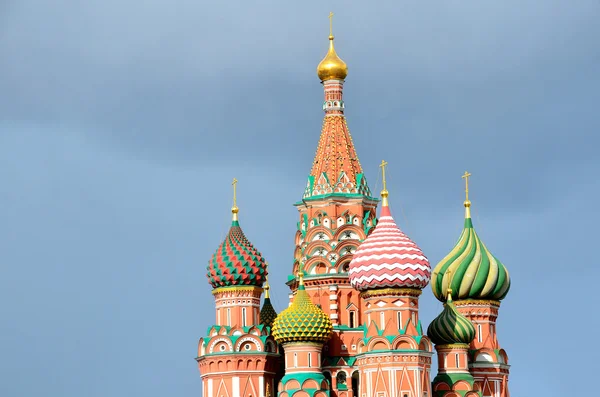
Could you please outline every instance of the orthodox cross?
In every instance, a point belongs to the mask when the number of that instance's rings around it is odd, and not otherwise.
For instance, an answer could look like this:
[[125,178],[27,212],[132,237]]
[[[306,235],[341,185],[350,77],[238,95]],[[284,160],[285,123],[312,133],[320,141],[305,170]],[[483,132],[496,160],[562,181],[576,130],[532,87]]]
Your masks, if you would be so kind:
[[328,17],[330,21],[330,36],[333,36],[332,29],[332,19],[334,14],[332,13],[334,12],[330,12]]
[[466,188],[465,186],[466,199],[468,202],[469,198],[468,195],[469,191],[468,184],[468,178],[472,175],[467,171],[465,171],[461,178],[465,179]]
[[381,163],[379,166],[382,170],[383,189],[383,190],[387,190],[386,187],[386,186],[385,167],[389,164],[384,160],[383,159]]
[[233,206],[236,207],[237,207],[236,202],[236,186],[238,182],[239,181],[235,178],[234,177],[232,182],[233,190]]

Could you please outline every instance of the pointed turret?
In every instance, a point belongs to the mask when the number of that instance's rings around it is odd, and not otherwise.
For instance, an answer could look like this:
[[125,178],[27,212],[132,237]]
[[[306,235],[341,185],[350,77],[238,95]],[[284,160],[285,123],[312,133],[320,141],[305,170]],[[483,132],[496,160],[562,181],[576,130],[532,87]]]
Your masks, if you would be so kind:
[[268,275],[265,282],[263,287],[265,292],[264,295],[264,300],[262,308],[260,312],[260,322],[265,325],[271,328],[273,327],[273,323],[277,316],[277,314],[271,303],[270,296],[270,286],[268,282]]
[[345,106],[342,97],[344,80],[347,75],[347,64],[339,58],[334,47],[334,38],[331,28],[332,13],[330,13],[330,25],[329,50],[326,56],[319,64],[317,69],[318,75],[324,85],[325,99],[323,105],[323,109],[326,113],[317,150],[303,199],[307,200],[316,197],[329,195],[366,196],[370,197],[371,193],[366,182],[344,115]]

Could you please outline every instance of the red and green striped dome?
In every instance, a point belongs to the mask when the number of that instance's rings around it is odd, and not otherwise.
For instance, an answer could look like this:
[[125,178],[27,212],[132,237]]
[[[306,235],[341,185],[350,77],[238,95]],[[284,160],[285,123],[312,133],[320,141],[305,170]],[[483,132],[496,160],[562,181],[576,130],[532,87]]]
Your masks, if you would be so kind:
[[265,260],[257,249],[248,241],[241,228],[237,219],[237,213],[234,213],[234,219],[230,229],[226,237],[210,260],[207,269],[207,277],[213,288],[227,287],[232,286],[262,286],[265,280],[267,273],[267,265]]

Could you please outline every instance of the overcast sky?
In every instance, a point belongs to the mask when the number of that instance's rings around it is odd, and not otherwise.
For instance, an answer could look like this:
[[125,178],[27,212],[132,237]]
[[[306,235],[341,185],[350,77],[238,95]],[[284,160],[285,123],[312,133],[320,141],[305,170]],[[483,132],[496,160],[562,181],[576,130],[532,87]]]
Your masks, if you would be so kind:
[[[388,186],[392,210],[400,227],[420,245],[434,266],[452,248],[462,229],[463,171],[470,170],[474,226],[492,253],[508,266],[514,284],[499,313],[498,335],[511,363],[510,389],[514,396],[588,395],[597,357],[598,310],[598,227],[600,100],[600,3],[596,0],[560,1],[390,1],[368,6],[366,2],[205,2],[197,0],[62,1],[0,0],[0,396],[13,397],[200,396],[201,384],[196,363],[197,342],[214,320],[212,298],[205,274],[206,265],[230,225],[231,178],[238,178],[240,221],[247,236],[271,263],[274,305],[279,312],[286,307],[288,289],[283,283],[291,271],[297,213],[292,204],[301,198],[317,144],[322,120],[322,89],[314,69],[327,50],[328,12],[333,10],[336,48],[349,67],[344,95],[349,126],[372,191],[382,189],[377,166],[382,159],[389,161]],[[426,325],[443,309],[428,287],[421,299],[421,317]]]

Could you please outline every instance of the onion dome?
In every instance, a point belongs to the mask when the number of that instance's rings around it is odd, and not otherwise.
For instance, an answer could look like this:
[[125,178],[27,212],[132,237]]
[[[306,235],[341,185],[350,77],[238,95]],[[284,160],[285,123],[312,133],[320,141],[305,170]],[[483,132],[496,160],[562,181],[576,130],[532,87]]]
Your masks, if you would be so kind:
[[452,291],[450,288],[447,292],[448,296],[442,313],[435,318],[428,327],[427,334],[435,345],[458,344],[469,344],[475,338],[475,328],[472,322],[458,312],[452,301]]
[[[423,288],[429,283],[431,270],[429,262],[419,247],[399,229],[391,215],[388,203],[388,194],[384,184],[384,189],[381,193],[382,197],[382,208],[379,221],[373,231],[357,249],[349,266],[349,277],[351,285],[356,289],[362,291],[372,289],[392,287],[405,288]],[[383,161],[382,165],[388,164]]]
[[349,72],[346,64],[337,54],[334,47],[334,37],[332,32],[331,21],[333,14],[330,12],[330,23],[329,50],[325,57],[319,64],[317,68],[317,72],[318,76],[321,81],[332,80],[344,80]]
[[244,234],[239,224],[238,217],[239,210],[235,203],[235,183],[238,181],[234,179],[234,205],[232,208],[232,222],[231,227],[226,237],[210,260],[207,269],[207,277],[213,288],[236,286],[262,286],[267,274],[267,265],[264,259],[260,253],[248,240]]
[[454,300],[476,299],[481,300],[493,300],[500,301],[506,296],[510,288],[510,278],[506,267],[494,256],[490,252],[480,239],[473,227],[470,211],[471,203],[468,199],[464,202],[465,210],[465,219],[463,232],[455,246],[449,254],[438,263],[433,272],[432,281],[432,290],[438,300],[444,301],[444,291],[451,287]]
[[277,314],[271,303],[270,298],[270,291],[269,293],[270,287],[268,281],[268,277],[267,277],[264,288],[265,294],[263,305],[260,312],[260,323],[272,328],[275,320],[277,316]]
[[273,323],[272,333],[276,341],[281,344],[297,342],[307,342],[322,343],[326,342],[331,338],[333,330],[331,321],[327,315],[318,307],[312,302],[304,286],[302,274],[299,274],[299,285],[292,304],[278,315]]

